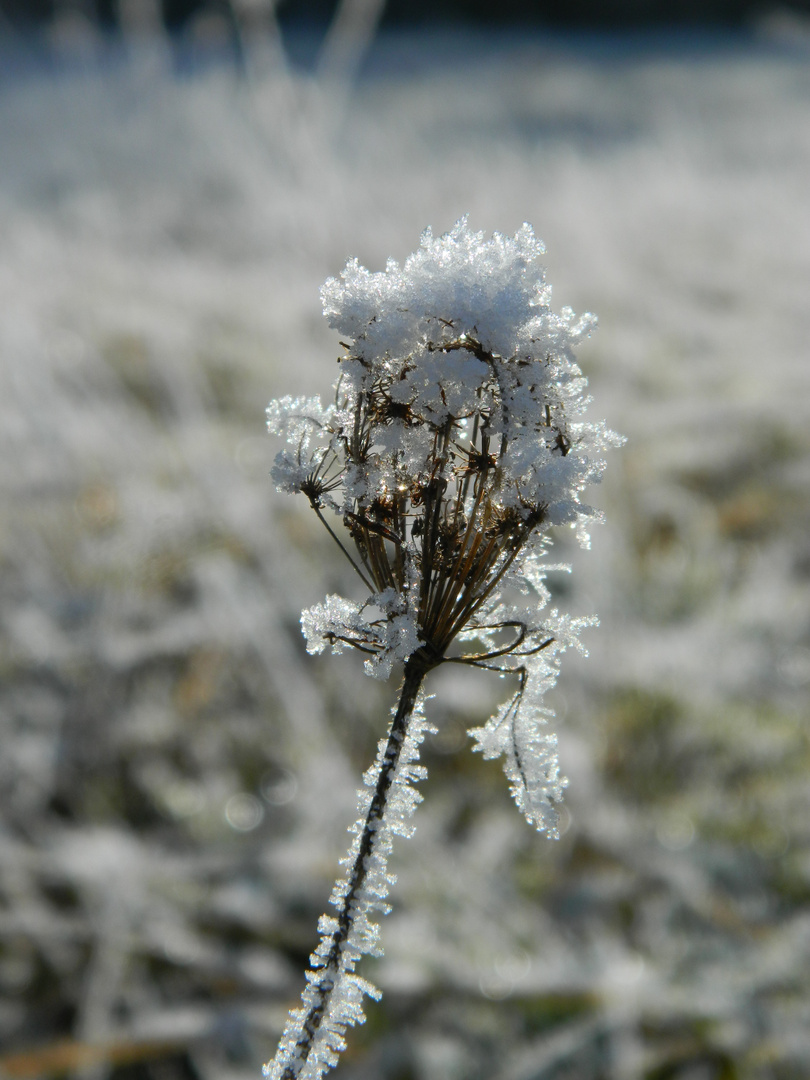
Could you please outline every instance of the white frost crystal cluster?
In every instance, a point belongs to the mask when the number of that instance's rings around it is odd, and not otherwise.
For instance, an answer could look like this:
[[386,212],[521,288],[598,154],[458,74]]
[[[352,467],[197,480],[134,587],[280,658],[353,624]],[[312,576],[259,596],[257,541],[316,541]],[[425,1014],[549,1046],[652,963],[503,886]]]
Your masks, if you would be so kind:
[[515,674],[516,693],[485,726],[472,731],[476,746],[487,758],[501,757],[518,806],[536,827],[556,836],[556,809],[565,785],[541,697],[556,679],[559,656],[588,622],[545,611],[544,558],[551,526],[573,526],[587,545],[587,526],[598,513],[580,500],[583,489],[601,478],[605,449],[622,441],[602,424],[584,419],[586,381],[574,360],[574,347],[593,330],[595,319],[564,308],[556,314],[540,260],[545,248],[526,224],[512,237],[471,232],[465,218],[438,239],[428,230],[403,267],[391,260],[383,272],[371,273],[354,260],[321,290],[326,314],[344,349],[333,401],[325,407],[317,397],[273,401],[267,411],[269,431],[286,438],[288,447],[277,456],[273,477],[281,491],[303,494],[364,583],[360,601],[332,595],[303,614],[302,623],[310,652],[351,647],[365,654],[367,673],[385,679],[396,662],[405,665],[399,705],[376,766],[367,776],[346,877],[331,896],[339,918],[324,917],[302,1008],[292,1014],[276,1059],[266,1070],[274,1080],[321,1076],[341,1051],[346,1025],[362,1021],[361,998],[370,988],[352,973],[361,953],[378,953],[377,931],[366,914],[382,909],[390,880],[384,868],[392,832],[402,831],[418,797],[410,782],[419,778],[416,756],[425,725],[419,704],[422,683],[429,671],[443,663],[461,663]]

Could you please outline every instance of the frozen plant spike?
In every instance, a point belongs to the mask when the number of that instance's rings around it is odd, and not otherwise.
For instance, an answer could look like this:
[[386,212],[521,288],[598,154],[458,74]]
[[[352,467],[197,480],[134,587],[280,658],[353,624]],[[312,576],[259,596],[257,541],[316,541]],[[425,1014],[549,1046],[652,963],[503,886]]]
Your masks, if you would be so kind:
[[537,828],[556,836],[557,808],[565,786],[541,697],[556,679],[560,652],[577,643],[580,630],[590,622],[542,611],[548,599],[543,562],[551,526],[573,525],[584,543],[596,512],[580,500],[582,491],[601,477],[606,449],[623,441],[603,425],[584,419],[586,381],[574,361],[574,348],[596,325],[593,316],[553,310],[540,258],[545,248],[526,224],[512,237],[471,232],[464,217],[444,237],[424,232],[419,248],[401,267],[391,260],[383,272],[373,274],[353,260],[322,288],[324,310],[344,349],[333,402],[325,408],[318,399],[284,398],[268,406],[268,429],[286,439],[289,447],[277,456],[273,477],[281,491],[302,493],[363,582],[357,600],[331,595],[301,616],[309,651],[355,649],[364,655],[367,674],[386,679],[395,664],[405,666],[398,705],[375,765],[365,776],[344,877],[336,883],[330,900],[338,915],[323,918],[300,1009],[292,1011],[276,1057],[264,1070],[269,1080],[315,1080],[338,1061],[348,1026],[363,1022],[362,996],[378,992],[354,973],[360,956],[381,952],[373,911],[386,911],[392,836],[411,833],[410,818],[420,797],[413,786],[425,772],[416,763],[426,725],[421,706],[422,683],[433,667],[453,662],[515,674],[516,694],[485,726],[471,733],[484,757],[501,757],[517,805]]

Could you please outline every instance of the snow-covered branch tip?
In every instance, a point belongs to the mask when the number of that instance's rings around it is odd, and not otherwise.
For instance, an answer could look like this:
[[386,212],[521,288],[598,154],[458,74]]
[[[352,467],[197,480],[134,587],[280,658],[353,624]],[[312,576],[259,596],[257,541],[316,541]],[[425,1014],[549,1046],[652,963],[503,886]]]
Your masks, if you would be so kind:
[[585,380],[574,359],[574,348],[595,326],[594,316],[552,311],[541,258],[545,248],[526,224],[512,237],[471,232],[465,217],[438,239],[428,230],[402,268],[392,260],[383,272],[373,274],[353,260],[322,288],[324,310],[344,349],[332,402],[286,396],[267,407],[268,430],[288,442],[275,461],[272,477],[281,491],[303,495],[360,579],[357,600],[331,595],[301,616],[310,653],[351,648],[363,654],[367,674],[386,679],[395,665],[405,665],[399,703],[376,764],[365,777],[345,877],[337,882],[330,901],[338,916],[323,916],[301,1008],[292,1012],[275,1059],[264,1071],[273,1080],[315,1080],[338,1061],[347,1026],[363,1022],[362,997],[377,992],[354,972],[362,954],[379,954],[378,929],[368,914],[386,910],[391,835],[412,829],[408,820],[420,797],[411,784],[423,775],[416,761],[426,727],[421,708],[421,686],[430,670],[450,661],[514,674],[515,694],[486,725],[470,732],[485,758],[501,756],[517,805],[536,828],[557,836],[557,811],[565,785],[542,697],[556,679],[560,654],[593,622],[546,611],[545,560],[552,526],[572,525],[587,547],[587,527],[599,514],[581,500],[582,491],[601,477],[605,450],[623,441],[602,423],[586,420]]

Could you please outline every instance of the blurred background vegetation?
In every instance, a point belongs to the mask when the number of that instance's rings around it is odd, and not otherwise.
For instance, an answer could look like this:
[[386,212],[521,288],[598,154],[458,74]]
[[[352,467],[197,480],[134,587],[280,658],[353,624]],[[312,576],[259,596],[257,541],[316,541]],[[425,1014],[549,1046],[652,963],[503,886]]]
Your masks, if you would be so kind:
[[268,473],[276,449],[262,431],[266,400],[283,393],[329,393],[340,348],[321,317],[317,287],[353,254],[374,269],[413,250],[424,225],[441,232],[467,211],[474,229],[512,231],[528,219],[546,241],[556,304],[597,311],[601,328],[580,355],[601,416],[629,437],[592,499],[607,513],[587,553],[561,533],[555,554],[574,570],[550,576],[556,604],[574,614],[600,613],[588,660],[567,656],[553,700],[569,789],[559,844],[532,833],[510,801],[500,767],[470,754],[465,730],[482,722],[507,688],[475,672],[437,673],[417,835],[394,851],[394,911],[382,927],[386,955],[366,972],[384,991],[339,1068],[351,1080],[799,1080],[810,1072],[810,877],[807,697],[810,683],[810,406],[807,346],[810,285],[810,27],[799,5],[521,5],[247,3],[189,8],[126,0],[115,7],[2,0],[0,55],[0,1076],[13,1080],[248,1080],[271,1054],[300,982],[354,814],[355,790],[382,733],[397,687],[365,680],[354,657],[306,657],[297,624],[300,608],[355,585],[326,535],[299,505],[274,494]]

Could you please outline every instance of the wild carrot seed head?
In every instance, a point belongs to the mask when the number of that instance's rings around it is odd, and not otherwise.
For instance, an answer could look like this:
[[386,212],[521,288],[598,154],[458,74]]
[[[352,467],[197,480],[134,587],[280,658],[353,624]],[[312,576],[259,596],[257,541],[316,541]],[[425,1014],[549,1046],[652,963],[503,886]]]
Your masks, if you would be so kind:
[[[551,526],[573,525],[587,542],[586,526],[599,515],[580,500],[583,489],[601,477],[605,449],[622,441],[602,424],[584,419],[586,382],[574,358],[574,347],[594,329],[594,316],[551,310],[551,291],[539,260],[545,248],[526,224],[512,237],[471,232],[464,217],[448,234],[437,238],[428,230],[402,267],[390,260],[383,272],[371,273],[354,260],[322,287],[324,310],[344,349],[332,404],[324,408],[319,399],[281,399],[268,407],[268,429],[287,438],[290,448],[278,455],[273,475],[281,490],[303,493],[352,562],[368,593],[362,604],[334,596],[304,614],[303,623],[311,652],[352,646],[367,654],[366,671],[385,678],[394,663],[418,655],[425,669],[447,661],[485,663],[492,657],[521,675],[521,702],[528,685],[543,689],[556,674],[556,654],[575,640],[582,622],[537,613],[547,597],[540,568]],[[475,637],[485,651],[460,656],[454,642]],[[529,590],[535,594],[534,605],[519,609],[514,597]],[[510,648],[502,641],[507,628],[520,628]],[[489,736],[479,745],[488,753],[498,741]],[[514,727],[518,704],[505,729]]]

